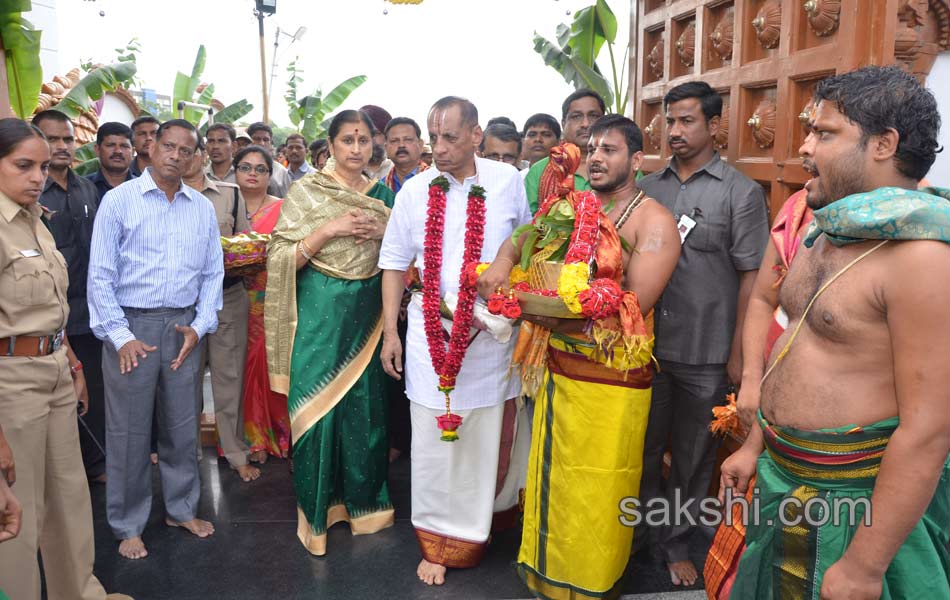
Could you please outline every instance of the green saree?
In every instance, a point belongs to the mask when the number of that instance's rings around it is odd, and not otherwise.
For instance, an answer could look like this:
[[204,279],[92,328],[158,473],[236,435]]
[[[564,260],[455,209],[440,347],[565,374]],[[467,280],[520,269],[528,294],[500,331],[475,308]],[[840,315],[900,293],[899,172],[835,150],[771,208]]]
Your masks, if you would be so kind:
[[282,216],[269,247],[269,274],[280,272],[281,288],[294,290],[293,298],[276,298],[270,316],[282,321],[269,329],[269,346],[290,348],[288,365],[276,358],[270,369],[272,385],[285,381],[282,369],[288,367],[288,400],[293,447],[294,479],[298,508],[298,538],[312,555],[326,554],[326,530],[336,522],[347,521],[354,535],[373,533],[393,524],[393,512],[387,485],[388,454],[386,386],[388,381],[377,358],[382,331],[381,277],[375,266],[378,255],[378,241],[354,246],[352,238],[340,238],[327,245],[300,271],[286,270],[287,262],[295,260],[296,242],[321,224],[352,208],[375,212],[385,222],[395,195],[388,188],[374,180],[361,195],[344,188],[332,177],[320,172],[296,183],[285,201]]

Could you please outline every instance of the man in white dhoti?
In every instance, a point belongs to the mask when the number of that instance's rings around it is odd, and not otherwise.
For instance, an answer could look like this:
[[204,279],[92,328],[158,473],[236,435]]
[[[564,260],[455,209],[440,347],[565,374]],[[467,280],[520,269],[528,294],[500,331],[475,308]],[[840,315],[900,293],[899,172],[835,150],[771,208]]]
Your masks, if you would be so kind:
[[[425,302],[410,302],[404,369],[397,325],[405,273],[414,259],[424,283],[426,265],[440,265],[439,294],[459,297],[456,319],[463,323],[465,297],[473,298],[472,285],[460,285],[463,267],[471,268],[469,261],[491,262],[502,242],[519,226],[531,218],[522,181],[516,169],[505,164],[474,157],[482,135],[475,106],[462,98],[446,97],[434,104],[426,121],[435,165],[406,182],[396,198],[380,253],[379,266],[383,271],[384,334],[381,357],[386,372],[398,380],[405,373],[407,394],[411,402],[412,445],[411,450],[412,518],[423,557],[417,572],[426,584],[443,584],[446,568],[474,567],[480,562],[490,533],[493,510],[506,510],[517,502],[517,487],[525,478],[512,456],[510,435],[500,464],[508,476],[507,482],[499,476],[499,450],[502,445],[503,420],[517,416],[512,406],[521,389],[519,380],[507,376],[515,338],[502,344],[483,330],[473,337],[465,330],[460,345],[450,344],[451,325],[439,332],[433,325],[440,320],[434,315],[429,319],[431,331],[427,337]],[[439,417],[446,417],[445,372],[458,355],[460,347],[464,354],[450,396],[453,415],[463,418],[454,443],[441,442]],[[483,203],[476,198],[479,187],[485,191]],[[456,437],[447,430],[441,439]],[[432,355],[446,357],[433,362]]]

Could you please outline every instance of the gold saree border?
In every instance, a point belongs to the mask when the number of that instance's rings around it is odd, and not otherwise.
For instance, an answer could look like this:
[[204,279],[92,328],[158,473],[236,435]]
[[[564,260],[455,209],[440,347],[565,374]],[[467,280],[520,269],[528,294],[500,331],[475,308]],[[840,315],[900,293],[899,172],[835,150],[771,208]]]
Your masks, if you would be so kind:
[[[827,470],[812,468],[784,457],[767,445],[766,450],[773,461],[784,470],[801,479],[807,479],[817,481],[834,481],[850,479],[863,480],[873,480],[878,476],[881,466],[880,462],[866,466],[852,469]],[[878,460],[883,457],[883,450],[863,458],[867,460]]]
[[269,374],[269,382],[272,391],[282,394],[286,396],[289,392],[289,385],[290,383],[289,376],[285,375]]
[[[774,591],[775,597],[792,600],[805,600],[812,597],[812,582],[817,560],[817,528],[803,522],[797,525],[786,525],[777,532],[780,538],[781,555],[778,560]],[[794,497],[798,502],[797,506],[792,504],[785,507],[787,522],[791,522],[800,517],[806,503],[819,495],[819,489],[808,486],[800,486],[790,492],[787,497]]]
[[[394,511],[392,507],[353,518],[343,504],[336,504],[329,507],[327,513],[327,529],[340,522],[345,522],[349,523],[352,535],[364,535],[376,533],[394,525]],[[327,537],[326,530],[318,534],[313,531],[305,514],[298,505],[297,510],[298,523],[297,534],[299,540],[310,553],[317,556],[324,556],[326,552],[326,543]]]
[[415,527],[416,536],[424,559],[432,563],[441,565],[448,568],[469,568],[477,566],[481,562],[487,547],[487,542],[474,542],[444,535]]
[[381,317],[377,322],[363,347],[333,380],[310,397],[302,408],[291,415],[291,428],[292,440],[294,444],[339,403],[352,387],[375,357],[376,349],[382,335],[383,325]]

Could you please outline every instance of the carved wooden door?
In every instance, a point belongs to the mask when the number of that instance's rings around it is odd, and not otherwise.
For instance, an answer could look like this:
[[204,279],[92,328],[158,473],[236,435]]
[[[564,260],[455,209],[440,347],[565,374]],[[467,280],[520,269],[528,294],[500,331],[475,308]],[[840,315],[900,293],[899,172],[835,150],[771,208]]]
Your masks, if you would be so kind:
[[805,134],[801,119],[806,120],[814,85],[825,77],[869,64],[896,64],[925,77],[940,50],[950,48],[950,0],[632,0],[631,10],[636,47],[631,67],[635,119],[644,130],[645,172],[663,167],[669,158],[662,101],[664,94],[675,85],[692,80],[704,80],[723,95],[722,131],[716,141],[721,153],[728,161],[764,187],[773,215],[791,193],[802,187],[807,179],[798,151]]

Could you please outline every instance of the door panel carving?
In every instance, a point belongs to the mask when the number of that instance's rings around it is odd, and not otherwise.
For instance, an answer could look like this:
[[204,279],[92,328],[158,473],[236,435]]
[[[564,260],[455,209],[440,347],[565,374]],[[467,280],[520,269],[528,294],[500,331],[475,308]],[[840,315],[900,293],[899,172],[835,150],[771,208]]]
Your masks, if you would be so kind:
[[923,78],[930,70],[938,52],[950,49],[950,0],[631,0],[637,45],[630,84],[634,94],[635,119],[644,129],[645,172],[663,167],[669,159],[662,102],[663,95],[676,84],[697,79],[704,80],[723,95],[724,109],[716,144],[724,158],[765,187],[773,214],[791,193],[801,188],[807,179],[798,152],[803,140],[812,91],[820,79],[867,64],[897,64]]

